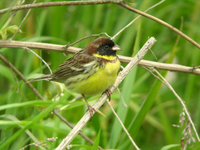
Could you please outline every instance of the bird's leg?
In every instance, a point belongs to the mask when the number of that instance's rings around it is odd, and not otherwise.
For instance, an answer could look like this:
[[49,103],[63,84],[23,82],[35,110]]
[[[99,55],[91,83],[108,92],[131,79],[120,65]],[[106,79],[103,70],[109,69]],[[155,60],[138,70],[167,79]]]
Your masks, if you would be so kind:
[[90,113],[91,119],[89,120],[91,120],[93,116],[96,111],[92,106],[90,106],[87,100],[88,99],[86,99],[84,94],[81,94],[83,97],[87,105],[88,109],[88,110]]
[[106,93],[107,96],[110,102],[111,99],[111,95],[112,93],[110,89],[108,89],[103,93]]

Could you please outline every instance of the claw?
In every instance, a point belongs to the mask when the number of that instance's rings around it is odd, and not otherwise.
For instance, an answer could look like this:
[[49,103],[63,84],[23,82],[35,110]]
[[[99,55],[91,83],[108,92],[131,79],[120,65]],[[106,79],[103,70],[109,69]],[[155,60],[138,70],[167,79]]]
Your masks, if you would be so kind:
[[103,93],[106,93],[107,96],[110,102],[111,99],[111,95],[112,93],[110,89],[108,89]]
[[96,113],[96,111],[92,106],[88,105],[88,110],[90,114],[91,117],[90,120],[91,121],[93,117],[94,113]]
[[87,111],[89,111],[91,117],[90,120],[91,121],[93,117],[94,113],[98,112],[91,106],[89,104],[87,100],[88,99],[86,99],[84,94],[82,94],[83,97],[86,102],[88,109]]

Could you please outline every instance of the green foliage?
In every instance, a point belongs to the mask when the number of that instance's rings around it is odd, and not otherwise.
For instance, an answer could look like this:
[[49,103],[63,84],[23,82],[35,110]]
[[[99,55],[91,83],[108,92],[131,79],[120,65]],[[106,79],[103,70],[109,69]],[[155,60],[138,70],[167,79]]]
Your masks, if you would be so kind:
[[[15,12],[12,12],[8,19],[7,20],[1,28],[0,31],[0,39],[6,40],[7,38],[7,34],[9,33],[13,34],[17,31],[19,27],[16,25],[9,26],[9,25],[13,18],[15,14]],[[26,1],[24,0],[17,0],[15,1],[13,6],[17,6],[21,5]],[[22,33],[22,31],[23,30],[19,29],[19,33]],[[8,12],[4,19],[5,19],[10,12]],[[3,24],[3,22],[0,23]]]
[[[7,38],[7,34],[9,33],[13,34],[18,30],[18,26],[14,25],[13,26],[9,26],[0,30],[0,35],[1,39],[6,40]],[[19,30],[19,33],[22,33],[22,30]]]
[[99,143],[100,139],[101,130],[99,130],[98,134],[94,142],[94,144],[92,148],[92,150],[97,150],[98,148]]
[[[47,142],[48,149],[55,149],[63,139],[71,130],[67,125],[50,112],[56,108],[60,109],[59,113],[70,122],[75,125],[85,112],[87,108],[85,103],[79,100],[74,102],[70,101],[77,95],[71,91],[67,91],[63,98],[55,98],[53,103],[50,99],[57,94],[54,84],[46,81],[32,82],[33,85],[46,100],[42,102],[25,83],[7,66],[0,59],[0,149],[19,149],[29,144],[55,137],[59,138],[54,142]],[[179,149],[184,126],[179,128],[171,126],[174,124],[179,124],[179,116],[182,111],[182,106],[170,90],[164,86],[148,72],[137,65],[121,84],[119,88],[124,99],[128,107],[124,107],[119,94],[116,92],[113,93],[111,103],[136,143],[142,149],[148,150],[157,149]],[[93,34],[105,32],[112,36],[114,35],[138,15],[117,5],[113,4],[102,5],[62,6],[32,9],[30,14],[21,27],[22,34],[17,34],[13,40],[22,41],[29,41],[67,45],[83,37]],[[200,62],[200,51],[194,45],[182,38],[175,44],[178,35],[169,29],[147,18],[142,17],[115,38],[115,42],[124,50],[117,53],[126,56],[134,56],[150,36],[154,36],[157,41],[152,50],[158,59],[157,61],[150,52],[145,55],[144,59],[149,60],[169,63],[173,62],[187,66],[199,66]],[[122,129],[118,121],[114,116],[109,107],[106,104],[99,109],[105,116],[96,113],[91,121],[81,131],[95,142],[94,146],[85,141],[81,136],[77,136],[72,142],[72,149],[95,149],[98,145],[106,149],[122,149],[132,150],[134,147]],[[183,32],[199,43],[200,39],[199,17],[200,1],[184,0],[169,0],[151,10],[148,13],[161,19],[179,29],[181,25],[181,16],[183,19]],[[200,134],[200,80],[199,76],[190,74],[182,73],[161,71],[179,95],[185,102],[197,129]],[[39,59],[29,52],[21,48],[0,48],[0,53],[4,55],[26,78],[31,78],[41,74],[50,73]],[[17,29],[26,14],[27,10],[21,10],[11,17],[10,12],[0,15],[0,34],[2,39],[9,39]],[[50,66],[52,70],[56,69],[62,62],[73,55],[49,51],[33,50],[40,55]],[[128,4],[135,8],[143,11],[160,1],[132,1]],[[77,47],[83,48],[95,38],[90,38],[74,45]],[[8,0],[0,0],[0,10],[9,7]],[[188,149],[199,149],[198,141],[194,146],[190,145]],[[94,103],[98,97],[87,97],[90,101],[90,103]],[[60,86],[58,86],[59,93],[65,90]],[[35,146],[31,145],[28,149],[35,150]],[[124,67],[127,64],[121,63]]]
[[[181,144],[170,144],[172,145],[167,145],[162,148],[161,150],[169,150],[173,148],[180,149],[180,145]],[[177,148],[178,146],[179,148]]]

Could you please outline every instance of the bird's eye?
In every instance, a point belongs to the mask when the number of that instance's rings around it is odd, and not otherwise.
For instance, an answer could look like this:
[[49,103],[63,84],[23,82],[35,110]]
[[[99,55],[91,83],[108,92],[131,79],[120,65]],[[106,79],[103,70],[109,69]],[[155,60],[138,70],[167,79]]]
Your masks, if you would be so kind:
[[106,50],[107,49],[110,47],[107,45],[104,46]]

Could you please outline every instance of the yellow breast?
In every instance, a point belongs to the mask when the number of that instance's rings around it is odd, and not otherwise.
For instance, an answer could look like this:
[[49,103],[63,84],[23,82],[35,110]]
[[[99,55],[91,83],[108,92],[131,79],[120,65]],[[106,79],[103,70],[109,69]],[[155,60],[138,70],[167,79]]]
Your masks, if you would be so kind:
[[79,93],[87,95],[95,95],[99,93],[102,93],[111,86],[112,86],[116,79],[118,71],[119,71],[120,67],[120,62],[116,56],[111,56],[113,57],[108,60],[114,60],[114,58],[117,59],[115,62],[106,62],[103,67],[98,67],[94,69],[96,69],[95,73],[84,80],[81,81],[76,83],[70,85],[74,87],[76,92]]

